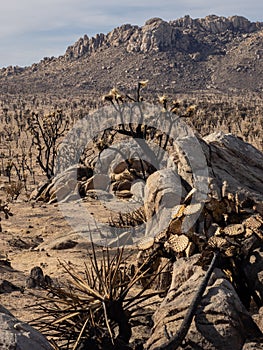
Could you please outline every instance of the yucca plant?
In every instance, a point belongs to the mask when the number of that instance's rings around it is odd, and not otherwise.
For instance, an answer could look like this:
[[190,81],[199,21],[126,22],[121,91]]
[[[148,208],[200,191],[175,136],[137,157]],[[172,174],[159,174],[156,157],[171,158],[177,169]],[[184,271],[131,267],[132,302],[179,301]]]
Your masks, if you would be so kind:
[[147,285],[139,288],[137,282],[148,274],[147,261],[131,274],[128,263],[130,257],[125,254],[124,247],[116,250],[111,254],[110,248],[101,248],[102,257],[98,258],[98,251],[92,242],[92,252],[89,256],[90,265],[85,264],[84,275],[80,276],[70,265],[60,262],[70,278],[70,282],[66,285],[48,287],[49,295],[37,304],[37,308],[42,314],[31,323],[48,337],[55,349],[108,349],[131,349],[128,344],[132,333],[132,320],[145,313],[139,305],[155,303],[151,298],[161,293],[156,291],[152,292],[147,289],[157,275],[151,276]]
[[133,211],[125,213],[119,212],[117,218],[110,217],[109,221],[109,225],[112,227],[122,228],[127,227],[135,227],[143,224],[146,223],[146,216],[144,207],[143,206]]

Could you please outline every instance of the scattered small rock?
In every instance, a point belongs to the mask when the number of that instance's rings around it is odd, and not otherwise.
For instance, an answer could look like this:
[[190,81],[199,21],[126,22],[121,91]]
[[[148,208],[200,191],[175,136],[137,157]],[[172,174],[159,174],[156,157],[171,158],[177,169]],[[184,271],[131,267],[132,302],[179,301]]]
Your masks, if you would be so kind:
[[51,249],[58,250],[70,249],[74,247],[78,244],[78,242],[68,239],[64,241],[62,241],[60,242],[55,244]]
[[14,291],[21,291],[21,288],[6,280],[3,280],[1,284],[0,285],[0,294],[9,293],[10,293]]
[[20,238],[13,238],[9,240],[8,241],[9,245],[12,247],[14,247],[20,249],[28,249],[30,248],[30,244],[29,243],[25,241]]
[[26,287],[29,288],[44,288],[51,284],[52,284],[52,279],[47,275],[44,276],[43,270],[39,267],[37,266],[33,268],[32,267],[30,274],[30,275],[26,280]]

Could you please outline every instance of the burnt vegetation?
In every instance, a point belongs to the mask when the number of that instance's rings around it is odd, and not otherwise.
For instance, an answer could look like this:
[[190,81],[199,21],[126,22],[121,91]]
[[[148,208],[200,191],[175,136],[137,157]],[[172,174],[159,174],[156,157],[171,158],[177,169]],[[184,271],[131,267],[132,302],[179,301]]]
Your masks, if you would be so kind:
[[[245,271],[251,257],[262,244],[262,232],[263,218],[257,211],[255,202],[250,199],[239,201],[238,195],[224,194],[222,189],[222,199],[215,199],[210,193],[204,203],[189,204],[189,198],[184,201],[166,229],[160,235],[138,245],[140,251],[136,266],[130,264],[124,248],[111,251],[108,247],[99,252],[92,242],[92,250],[88,257],[88,263],[82,272],[78,273],[68,265],[62,264],[69,277],[69,284],[62,283],[48,286],[49,296],[38,305],[42,314],[34,323],[50,340],[55,349],[79,349],[90,347],[100,350],[109,349],[142,349],[142,340],[137,344],[130,342],[136,317],[142,317],[152,316],[152,309],[146,314],[143,310],[148,304],[153,306],[157,296],[162,298],[167,292],[169,285],[164,289],[159,288],[167,277],[164,273],[165,267],[183,257],[189,257],[195,254],[201,254],[197,264],[207,271],[198,288],[179,329],[175,334],[168,333],[165,326],[163,331],[166,341],[162,346],[153,349],[175,349],[181,346],[186,336],[214,269],[219,267],[224,273],[226,278],[233,286],[238,296],[248,311],[252,307],[259,309],[263,306],[261,291],[254,286]],[[141,140],[152,137],[160,148],[166,149],[170,143],[169,137],[146,125],[125,124],[125,123],[104,130],[93,142],[93,146],[97,153],[96,157],[91,157],[94,163],[99,160],[100,154],[104,150],[111,147],[118,134],[133,137],[141,146]],[[209,98],[203,100],[200,107],[192,104],[193,99],[179,101],[164,95],[157,97],[163,113],[169,112],[177,118],[183,118],[198,129],[198,119],[200,115],[200,108],[206,108]],[[125,94],[114,88],[104,97],[104,102],[111,104],[117,112],[122,113],[122,106],[127,99],[139,104],[142,99],[142,88],[146,89],[147,82],[138,82],[135,94]],[[134,227],[146,221],[144,208],[126,214],[121,214],[116,218],[110,218],[111,227],[122,228]],[[198,211],[201,211],[194,230],[185,230],[188,220]],[[258,340],[263,336],[257,325],[252,322],[252,329]],[[132,160],[127,159],[126,169],[132,173]],[[212,222],[218,229],[213,234],[209,230]],[[145,180],[144,165],[140,177]],[[228,120],[223,117],[221,126]],[[166,261],[166,265],[161,265],[162,258]],[[197,232],[203,224],[203,232]],[[214,106],[218,107],[218,103],[214,102]],[[150,173],[157,171],[153,168]]]
[[[55,167],[59,146],[73,125],[93,111],[106,104],[121,114],[124,104],[131,102],[139,106],[144,100],[161,107],[162,112],[184,120],[199,136],[206,136],[217,131],[234,134],[262,151],[263,108],[262,95],[259,79],[255,77],[256,89],[251,89],[251,83],[243,86],[245,93],[239,93],[240,86],[226,88],[224,84],[229,63],[229,78],[238,85],[242,78],[236,73],[247,74],[253,67],[255,76],[258,68],[235,61],[231,52],[243,47],[252,55],[253,39],[259,40],[257,33],[263,29],[261,24],[254,25],[250,32],[239,29],[222,33],[210,33],[200,52],[169,51],[159,47],[156,53],[130,53],[131,62],[127,62],[127,53],[122,44],[98,46],[92,55],[85,49],[79,57],[74,56],[74,48],[69,48],[65,57],[45,59],[40,63],[24,69],[2,69],[0,78],[8,87],[0,101],[0,173],[3,184],[1,191],[0,212],[7,219],[11,214],[8,204],[17,200],[19,196],[28,201],[32,192],[43,179],[36,198],[53,204],[57,199],[56,194],[51,192],[52,181],[56,182]],[[263,234],[262,207],[250,198],[240,202],[236,193],[225,193],[219,198],[213,198],[210,192],[201,209],[198,202],[192,207],[185,198],[166,230],[158,236],[142,242],[138,246],[139,253],[135,265],[130,263],[128,254],[125,249],[98,248],[92,243],[82,270],[77,272],[69,264],[61,263],[70,280],[47,285],[48,295],[37,305],[40,317],[32,323],[48,337],[54,349],[76,349],[121,350],[142,349],[146,338],[131,342],[133,329],[141,323],[152,324],[151,316],[169,289],[172,276],[171,265],[180,259],[200,254],[197,264],[207,271],[202,281],[178,331],[172,334],[164,326],[162,332],[167,342],[156,349],[174,349],[180,347],[187,334],[211,275],[215,268],[219,268],[233,287],[244,306],[248,311],[261,309],[263,304],[262,283],[255,284],[247,272],[251,258],[255,257],[262,246]],[[173,141],[169,136],[146,124],[120,123],[104,130],[93,138],[83,154],[75,154],[73,150],[66,148],[65,163],[80,162],[77,174],[78,199],[86,196],[85,181],[93,175],[93,171],[103,151],[114,147],[114,141],[131,137],[142,148],[148,145],[142,141],[151,140],[162,150],[168,150]],[[139,158],[125,159],[124,170],[109,180],[113,193],[121,195],[129,179],[145,180],[159,168]],[[143,204],[138,210],[107,218],[111,228],[124,229],[133,228],[147,221]],[[211,64],[228,55],[232,57],[222,64],[222,73],[217,73],[217,85],[201,90],[204,78],[206,86],[213,78],[205,79],[204,74],[211,69]],[[177,33],[182,45],[189,41],[197,51],[199,39],[205,39],[188,20],[189,38]],[[200,209],[200,216],[194,230],[183,231],[183,226],[195,211]],[[19,84],[26,76],[35,87],[34,95],[27,91],[22,91]],[[104,60],[103,68],[94,70],[94,76],[87,82],[89,71]],[[59,76],[57,93],[49,93],[54,87],[53,74]],[[263,338],[261,332],[253,322],[252,329],[258,340]],[[100,86],[100,92],[95,92],[96,83],[106,74],[107,78]],[[132,78],[130,83],[114,81],[124,73],[126,78]],[[173,24],[177,29],[185,26],[184,21]],[[88,61],[90,65],[84,75],[83,67]],[[116,82],[116,88],[108,87],[111,81]],[[163,76],[158,70],[159,65],[165,70]],[[161,22],[156,18],[147,25]],[[169,72],[175,81],[168,81]],[[98,95],[110,91],[101,99]],[[143,79],[153,76],[152,82]],[[69,74],[66,67],[73,66]],[[216,229],[211,233],[212,224]],[[108,55],[107,47],[113,55]],[[110,56],[114,62],[108,62]]]

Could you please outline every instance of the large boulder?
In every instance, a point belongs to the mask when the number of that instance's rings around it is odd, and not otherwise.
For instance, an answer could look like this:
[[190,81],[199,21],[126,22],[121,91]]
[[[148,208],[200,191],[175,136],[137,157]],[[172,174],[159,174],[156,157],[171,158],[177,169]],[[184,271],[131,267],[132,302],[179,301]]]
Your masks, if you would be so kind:
[[250,144],[231,134],[225,134],[221,132],[217,132],[205,137],[204,140],[209,147],[209,157],[207,160],[210,164],[217,182],[222,185],[225,181],[227,184],[226,192],[231,193],[236,193],[238,192],[259,202],[263,201],[263,154]]
[[33,200],[48,202],[53,203],[57,201],[61,201],[70,195],[78,195],[79,191],[79,183],[88,181],[88,179],[92,177],[93,173],[92,169],[82,165],[78,164],[74,164],[65,170],[63,172],[59,173],[50,180],[39,186],[40,187],[31,193],[30,199]]
[[175,208],[177,208],[181,201],[182,197],[184,197],[186,192],[177,173],[173,169],[170,168],[157,171],[151,175],[149,177],[146,182],[144,203],[145,213],[147,221],[146,228],[146,235],[150,235],[153,236],[160,232],[167,227],[174,213]]
[[[253,146],[243,141],[242,139],[231,134],[225,134],[221,132],[217,132],[209,135],[202,139],[198,137],[188,136],[180,140],[180,143],[175,143],[172,158],[179,174],[183,180],[191,186],[211,194],[215,197],[227,196],[229,194],[238,193],[240,197],[253,199],[257,203],[263,202],[263,154]],[[197,138],[201,147],[202,155],[197,153],[196,143]],[[224,192],[222,194],[222,187]]]
[[[235,290],[230,282],[226,279],[224,274],[219,269],[215,269],[210,280],[207,288],[200,303],[188,333],[184,341],[184,346],[188,345],[193,349],[214,350],[219,349],[234,350],[241,350],[247,338],[255,336],[259,334],[259,330],[246,309],[241,302]],[[206,272],[199,266],[194,264],[200,256],[196,255],[189,258],[182,258],[174,263],[172,281],[170,288],[167,295],[162,303],[153,316],[154,325],[152,334],[144,347],[148,350],[153,350],[167,343],[167,338],[166,334],[175,335],[178,331],[184,317]]]

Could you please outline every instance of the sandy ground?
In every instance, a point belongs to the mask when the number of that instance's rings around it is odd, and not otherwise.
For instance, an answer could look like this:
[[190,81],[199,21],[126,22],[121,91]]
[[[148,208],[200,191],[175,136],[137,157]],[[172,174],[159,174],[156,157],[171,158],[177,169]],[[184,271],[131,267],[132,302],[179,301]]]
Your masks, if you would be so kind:
[[[83,271],[84,262],[88,262],[87,256],[91,251],[87,236],[88,228],[85,234],[76,234],[70,224],[71,222],[67,220],[57,204],[49,204],[27,202],[19,200],[9,205],[13,214],[8,220],[2,219],[2,231],[0,234],[0,247],[1,257],[3,260],[7,258],[11,265],[11,269],[7,266],[0,266],[0,281],[7,280],[25,291],[16,291],[0,294],[0,303],[14,314],[18,318],[23,321],[31,321],[35,316],[35,311],[28,307],[36,304],[38,300],[38,295],[46,295],[45,291],[26,288],[26,279],[29,277],[31,269],[36,266],[40,266],[45,274],[54,279],[65,281],[68,277],[61,265],[60,261],[68,263],[77,271]],[[90,214],[96,216],[99,221],[103,223],[108,221],[108,212],[105,208],[104,204],[94,200],[90,200],[85,202]],[[78,243],[74,247],[65,249],[53,249],[57,244],[65,242],[70,239]],[[81,208],[76,201],[71,209],[71,215],[76,219],[78,215],[82,216],[83,206]],[[134,252],[134,258],[136,254],[136,248],[131,248]]]

